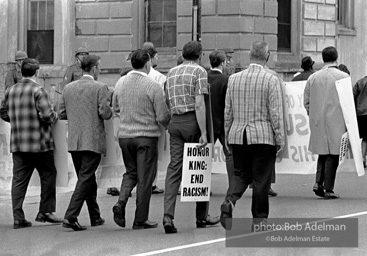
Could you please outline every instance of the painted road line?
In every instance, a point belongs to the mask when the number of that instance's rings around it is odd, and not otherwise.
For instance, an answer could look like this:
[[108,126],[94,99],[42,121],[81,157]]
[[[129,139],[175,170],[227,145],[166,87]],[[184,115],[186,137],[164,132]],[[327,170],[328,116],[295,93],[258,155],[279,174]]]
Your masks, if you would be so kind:
[[[226,238],[220,238],[218,239],[217,239],[201,242],[190,244],[179,246],[169,248],[158,250],[148,252],[132,255],[133,256],[144,256],[155,255],[169,252],[181,250],[190,248],[202,246],[216,243],[225,242]],[[333,217],[334,218],[347,218],[365,215],[367,215],[367,211],[365,211],[363,212],[355,213],[351,214]],[[248,235],[250,234],[245,234]]]

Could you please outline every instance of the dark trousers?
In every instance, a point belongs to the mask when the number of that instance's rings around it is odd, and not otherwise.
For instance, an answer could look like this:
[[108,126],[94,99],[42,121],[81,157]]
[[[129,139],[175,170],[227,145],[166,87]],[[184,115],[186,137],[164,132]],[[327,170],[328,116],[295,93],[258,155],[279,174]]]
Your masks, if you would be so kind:
[[[198,143],[201,133],[196,120],[196,116],[195,112],[190,112],[182,115],[173,115],[170,122],[168,130],[170,135],[170,148],[171,160],[168,166],[166,175],[165,184],[164,209],[164,214],[174,218],[176,199],[182,177],[183,154],[184,150],[184,143]],[[209,202],[196,202],[196,218],[200,220],[205,219],[208,214]]]
[[39,208],[39,212],[44,213],[48,213],[55,212],[56,208],[56,178],[57,172],[54,161],[53,151],[49,151],[45,152],[36,153],[20,152],[15,152],[12,154],[13,162],[13,169],[12,188],[11,192],[12,198],[12,203],[14,220],[24,220],[25,218],[22,207],[25,197],[28,185],[34,170],[36,168],[39,174],[41,183],[41,198]]
[[149,212],[149,208],[152,191],[152,183],[156,175],[157,170],[158,152],[157,143],[159,138],[155,137],[139,137],[133,138],[119,139],[119,144],[122,150],[123,161],[126,168],[126,172],[123,176],[120,193],[119,200],[127,204],[130,193],[137,184],[136,210],[135,213],[135,221],[141,223],[148,220]]
[[224,153],[226,160],[226,166],[228,179],[229,185],[230,186],[233,175],[234,177],[235,168],[234,170],[233,156],[231,151],[227,150],[227,149],[225,145],[225,134],[223,133],[219,134],[214,134],[214,145],[218,138],[223,148]]
[[100,212],[99,207],[97,201],[97,186],[95,173],[99,165],[101,158],[101,154],[95,152],[89,151],[70,151],[78,179],[72,196],[67,210],[64,218],[70,221],[77,221],[77,218],[79,215],[85,200],[87,205],[90,218],[91,221],[100,218]]
[[271,145],[263,144],[254,144],[248,145],[245,132],[244,137],[243,145],[232,145],[232,148],[234,160],[235,174],[233,178],[232,183],[227,192],[226,200],[230,200],[234,205],[240,199],[250,183],[253,183],[252,206],[252,214],[254,219],[260,220],[268,217],[269,213],[269,205],[268,192],[270,187],[272,174],[274,168],[276,157],[276,147]]
[[337,168],[338,168],[339,160],[339,155],[332,155],[328,154],[330,155],[319,155],[317,165],[316,182],[320,184],[320,185],[324,185],[325,190],[328,191],[332,191],[334,188],[335,181]]

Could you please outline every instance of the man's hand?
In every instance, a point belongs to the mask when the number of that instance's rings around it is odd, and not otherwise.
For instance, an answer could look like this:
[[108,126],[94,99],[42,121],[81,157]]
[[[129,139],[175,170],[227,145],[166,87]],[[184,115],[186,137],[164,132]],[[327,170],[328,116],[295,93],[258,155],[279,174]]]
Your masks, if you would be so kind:
[[225,140],[225,145],[224,145],[227,151],[227,152],[231,153],[232,151],[232,146],[231,148],[230,143],[229,145],[227,140]]
[[277,156],[283,151],[284,147],[284,145],[276,145],[277,152],[276,155]]
[[203,148],[208,144],[207,140],[207,136],[206,134],[202,134],[200,138],[199,139],[199,143],[201,144],[196,147],[200,149]]

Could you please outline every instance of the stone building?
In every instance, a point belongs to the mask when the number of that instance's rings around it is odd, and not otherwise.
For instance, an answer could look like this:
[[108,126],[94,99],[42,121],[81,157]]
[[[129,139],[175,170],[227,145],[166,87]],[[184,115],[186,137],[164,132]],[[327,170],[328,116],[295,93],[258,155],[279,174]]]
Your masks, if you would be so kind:
[[38,58],[42,64],[40,80],[48,89],[62,80],[66,67],[73,62],[75,50],[81,46],[87,47],[90,52],[102,56],[102,74],[100,80],[113,87],[119,76],[120,69],[124,67],[127,56],[133,50],[140,48],[144,41],[152,41],[157,48],[159,57],[158,69],[164,73],[176,64],[177,57],[185,43],[191,40],[201,40],[204,50],[203,65],[209,67],[208,55],[213,49],[232,48],[235,52],[233,56],[237,70],[246,68],[249,63],[248,53],[252,42],[262,40],[269,42],[271,55],[269,67],[281,74],[285,81],[289,81],[295,72],[300,71],[300,60],[307,55],[316,61],[315,68],[320,68],[322,64],[321,52],[324,47],[334,45],[339,51],[339,62],[347,65],[351,73],[353,83],[365,75],[367,50],[366,46],[367,24],[367,1],[361,0],[144,0],[0,0],[0,90],[0,99],[3,94],[5,73],[17,50],[25,50],[29,56]]

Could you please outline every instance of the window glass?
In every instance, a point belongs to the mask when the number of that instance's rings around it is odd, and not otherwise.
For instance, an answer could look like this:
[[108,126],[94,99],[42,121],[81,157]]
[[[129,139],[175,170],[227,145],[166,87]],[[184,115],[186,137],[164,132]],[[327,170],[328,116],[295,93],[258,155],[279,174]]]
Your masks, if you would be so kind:
[[177,0],[147,0],[147,11],[146,26],[147,30],[146,36],[146,40],[151,42],[157,47],[167,47],[169,48],[176,47],[176,37],[177,15]]
[[53,64],[54,34],[54,0],[30,0],[28,10],[28,18],[27,43],[27,53],[30,58],[34,58],[38,60],[41,64]]
[[290,52],[291,50],[291,0],[278,0],[278,51]]

